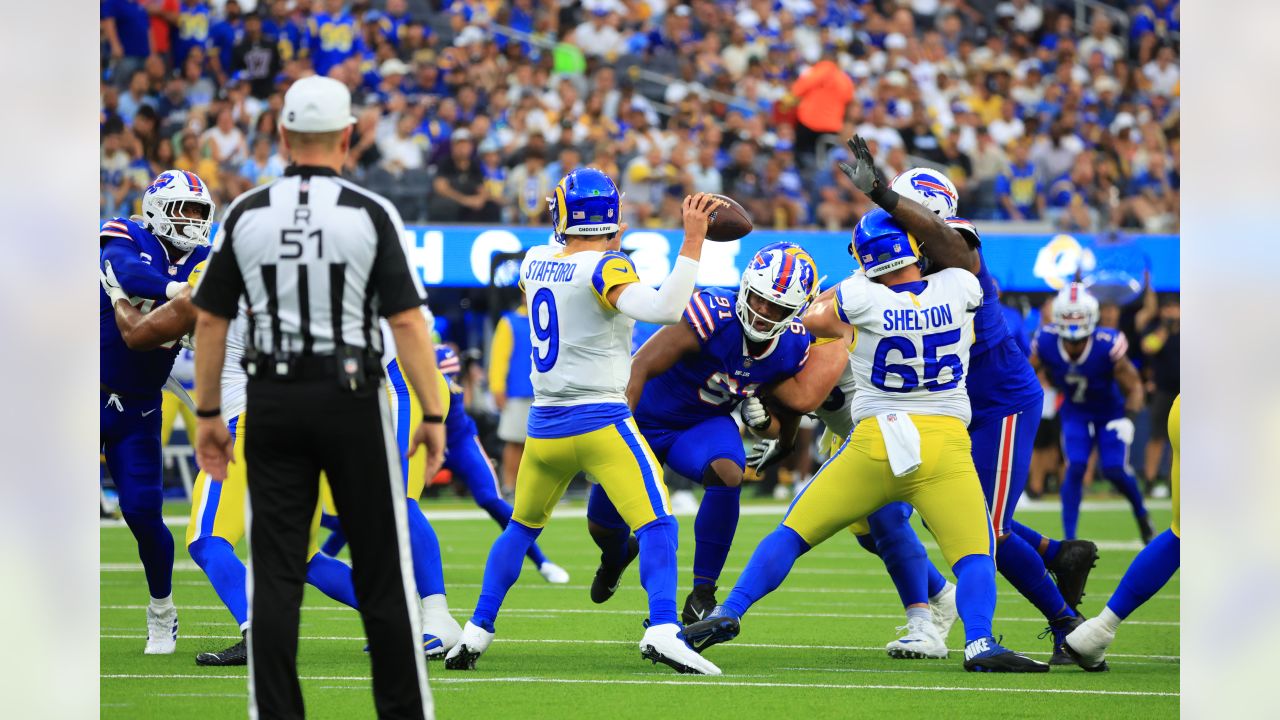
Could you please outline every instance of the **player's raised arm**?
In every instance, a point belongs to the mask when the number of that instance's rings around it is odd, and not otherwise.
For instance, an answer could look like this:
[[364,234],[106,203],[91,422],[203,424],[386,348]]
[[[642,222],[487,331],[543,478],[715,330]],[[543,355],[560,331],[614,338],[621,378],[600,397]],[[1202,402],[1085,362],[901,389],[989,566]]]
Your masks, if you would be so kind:
[[821,293],[805,314],[804,322],[805,328],[817,338],[833,338],[839,340],[846,346],[852,342],[854,334],[853,326],[844,320],[840,307],[839,285]]
[[678,322],[694,290],[702,246],[705,241],[709,217],[719,200],[709,194],[699,193],[685,198],[684,205],[684,241],[671,273],[657,290],[636,282],[614,285],[606,294],[608,302],[620,312],[638,321],[670,325]]
[[818,408],[828,396],[849,362],[848,344],[836,338],[821,338],[811,346],[805,366],[799,373],[779,383],[768,393],[787,409],[800,414],[806,414]]
[[633,411],[640,399],[644,386],[650,379],[659,375],[669,369],[684,355],[697,352],[699,348],[698,338],[688,323],[679,322],[659,329],[640,349],[632,358],[631,372],[626,389],[627,404]]
[[137,351],[155,350],[166,343],[181,339],[195,328],[195,310],[190,301],[190,289],[185,289],[176,297],[145,315],[132,305],[116,279],[111,264],[107,263],[105,268],[100,274],[100,279],[107,296],[112,300],[116,324],[128,348]]
[[173,299],[188,283],[170,280],[159,273],[153,267],[142,260],[134,241],[121,231],[114,229],[109,220],[100,235],[102,245],[100,260],[104,266],[109,263],[113,269],[119,285],[126,295],[157,300]]
[[846,141],[852,153],[853,165],[840,161],[839,166],[857,188],[890,214],[899,225],[918,241],[923,252],[936,267],[956,267],[978,273],[980,261],[976,248],[971,247],[962,234],[947,224],[942,217],[910,198],[901,196],[892,189],[877,166],[864,140],[856,135]]

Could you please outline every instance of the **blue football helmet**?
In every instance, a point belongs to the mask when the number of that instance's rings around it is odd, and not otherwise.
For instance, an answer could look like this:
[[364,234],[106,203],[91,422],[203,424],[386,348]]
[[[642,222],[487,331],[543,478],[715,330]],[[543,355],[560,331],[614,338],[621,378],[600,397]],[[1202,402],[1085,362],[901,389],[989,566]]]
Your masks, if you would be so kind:
[[921,262],[922,258],[916,239],[901,228],[888,212],[877,208],[864,215],[856,226],[851,250],[867,277],[876,277]]
[[620,194],[613,180],[600,170],[590,167],[573,169],[556,186],[553,197],[547,197],[553,221],[555,239],[561,243],[566,243],[568,236],[605,235],[617,232],[620,228]]
[[[819,281],[816,264],[810,254],[798,245],[788,242],[776,242],[765,246],[756,253],[743,272],[735,309],[745,334],[751,340],[762,342],[778,336],[801,314],[818,292]],[[750,299],[752,295],[758,296],[765,304],[774,306],[771,313],[776,317],[766,317],[751,306]]]

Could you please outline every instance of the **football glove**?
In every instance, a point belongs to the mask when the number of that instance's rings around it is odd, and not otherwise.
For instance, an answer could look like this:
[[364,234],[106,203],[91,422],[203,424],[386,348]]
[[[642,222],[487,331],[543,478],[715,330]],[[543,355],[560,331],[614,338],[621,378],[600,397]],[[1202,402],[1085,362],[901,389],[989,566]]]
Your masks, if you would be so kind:
[[840,161],[839,167],[858,189],[876,203],[883,205],[882,200],[886,194],[892,192],[889,185],[880,169],[876,166],[875,161],[864,140],[859,136],[855,135],[847,140],[847,145],[852,153],[853,165]]
[[749,397],[739,406],[739,413],[742,420],[750,429],[758,431],[766,429],[770,425],[772,417],[764,403],[757,397]]
[[1114,432],[1119,440],[1127,445],[1131,445],[1133,441],[1135,433],[1135,429],[1133,421],[1126,417],[1114,419],[1105,425],[1105,430]]
[[789,452],[790,448],[784,447],[778,439],[761,439],[756,441],[751,450],[746,456],[747,467],[754,469],[757,473],[762,473],[768,468],[780,462]]
[[103,265],[100,269],[100,283],[103,289],[111,300],[113,304],[121,300],[128,301],[128,296],[123,290],[113,271],[110,261],[104,261]]

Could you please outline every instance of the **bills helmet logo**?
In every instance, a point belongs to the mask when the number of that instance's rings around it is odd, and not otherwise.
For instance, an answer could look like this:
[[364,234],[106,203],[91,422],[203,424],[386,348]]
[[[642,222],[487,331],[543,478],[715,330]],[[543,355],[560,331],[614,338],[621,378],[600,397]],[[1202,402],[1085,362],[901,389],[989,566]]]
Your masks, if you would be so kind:
[[169,172],[164,172],[157,177],[149,187],[144,191],[148,194],[153,194],[172,183],[175,178],[173,174]]
[[946,185],[943,181],[936,177],[924,173],[920,173],[911,178],[911,187],[927,197],[944,199],[953,214],[956,207],[956,196]]

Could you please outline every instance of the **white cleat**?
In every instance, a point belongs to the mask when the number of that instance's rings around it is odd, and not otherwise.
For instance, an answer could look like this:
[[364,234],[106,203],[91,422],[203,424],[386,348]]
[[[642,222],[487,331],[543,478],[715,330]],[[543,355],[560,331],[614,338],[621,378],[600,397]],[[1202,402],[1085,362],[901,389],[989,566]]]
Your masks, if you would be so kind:
[[907,631],[905,635],[887,644],[886,651],[889,657],[900,659],[945,659],[949,655],[945,643],[938,634],[935,625],[928,620],[909,618],[907,625],[898,629]]
[[570,580],[570,575],[565,569],[549,561],[545,561],[538,567],[538,571],[547,582],[551,584],[567,584]]
[[649,626],[639,644],[642,657],[656,663],[661,662],[675,669],[678,673],[712,675],[721,675],[721,669],[694,651],[685,640],[678,625],[673,623]]
[[468,621],[462,630],[461,635],[457,642],[448,652],[445,659],[445,668],[452,670],[474,670],[476,666],[476,661],[488,648],[496,635]]
[[953,583],[948,583],[945,588],[929,601],[934,626],[938,636],[945,642],[951,629],[959,618],[955,599],[956,587]]
[[144,654],[155,655],[173,654],[176,649],[176,641],[178,634],[178,615],[176,607],[171,603],[164,607],[157,607],[154,603],[147,606],[147,619],[148,637]]
[[444,658],[446,653],[456,645],[463,632],[462,628],[452,616],[448,614],[447,609],[442,611],[437,609],[428,610],[424,608],[422,616],[423,642],[424,655],[430,660],[440,659]]
[[1091,618],[1082,623],[1066,636],[1065,645],[1069,654],[1075,657],[1084,669],[1092,671],[1106,670],[1105,654],[1110,644],[1114,641],[1115,633],[1107,628],[1099,618]]

